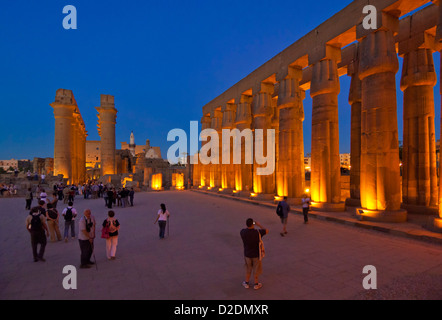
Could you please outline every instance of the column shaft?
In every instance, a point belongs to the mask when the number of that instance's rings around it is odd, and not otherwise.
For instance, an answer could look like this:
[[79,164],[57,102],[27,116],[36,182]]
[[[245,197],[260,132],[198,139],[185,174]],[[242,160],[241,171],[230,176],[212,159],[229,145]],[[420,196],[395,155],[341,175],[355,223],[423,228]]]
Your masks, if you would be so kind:
[[339,131],[338,110],[338,96],[340,87],[336,61],[331,59],[324,59],[314,64],[310,93],[312,98],[312,144],[311,155],[312,159],[311,170],[311,192],[312,200],[316,202],[335,203],[339,203],[341,198],[340,181]]

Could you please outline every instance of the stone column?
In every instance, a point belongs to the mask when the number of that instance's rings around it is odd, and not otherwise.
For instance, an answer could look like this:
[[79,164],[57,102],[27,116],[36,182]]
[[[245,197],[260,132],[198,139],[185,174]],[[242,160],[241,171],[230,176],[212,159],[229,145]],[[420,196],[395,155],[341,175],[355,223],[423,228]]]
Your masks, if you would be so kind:
[[[442,6],[440,1],[434,1],[438,4],[439,15],[438,24],[436,30],[435,44],[436,50],[439,50],[441,59],[440,68],[440,78],[442,75]],[[438,192],[439,218],[434,218],[434,227],[436,227],[439,232],[442,232],[442,185],[441,181],[442,173],[442,167],[441,162],[442,158],[439,152],[439,194]],[[439,90],[442,98],[442,77],[439,80]],[[440,133],[440,142],[442,142],[442,130]],[[442,116],[441,118],[441,129],[442,127]],[[442,112],[442,105],[441,110]]]
[[[252,177],[252,164],[246,164],[246,158],[245,151],[246,153],[245,143],[241,143],[241,164],[235,164],[235,187],[237,191],[244,195],[248,196],[252,190],[253,186]],[[252,97],[246,95],[242,95],[240,100],[237,104],[237,108],[235,122],[235,127],[241,132],[247,129],[251,129],[252,119],[251,107]]]
[[337,65],[338,60],[335,56],[340,56],[340,49],[336,48],[329,48],[330,52],[334,51],[334,55],[327,56],[321,60],[313,64],[312,77],[310,93],[312,100],[312,115],[311,180],[311,193],[312,201],[317,202],[314,206],[331,208],[333,204],[339,204],[341,200],[340,175],[339,134],[338,107],[338,95],[340,90],[340,86]]
[[[230,153],[230,164],[221,164],[221,187],[226,190],[223,192],[229,193],[235,191],[235,172],[233,164],[233,146],[232,141],[223,141],[221,135],[221,143],[224,148],[228,148]],[[236,117],[236,110],[237,106],[233,103],[227,103],[222,109],[223,116],[222,123],[222,130],[231,130],[235,128],[234,122]],[[227,152],[227,149],[222,151],[223,153]]]
[[397,222],[406,221],[406,211],[400,210],[401,200],[399,161],[396,90],[395,75],[398,70],[398,62],[393,31],[386,26],[393,25],[398,19],[386,13],[382,13],[382,21],[377,21],[381,27],[376,31],[369,32],[358,26],[358,37],[360,44],[359,76],[361,80],[362,99],[361,112],[361,173],[360,178],[361,204],[362,208],[368,210],[367,217],[376,220]]
[[54,175],[56,176],[62,174],[64,178],[71,180],[72,178],[72,164],[71,160],[72,154],[71,148],[72,138],[72,131],[73,113],[77,105],[73,94],[71,90],[59,89],[56,93],[55,101],[50,104],[54,111],[55,122],[54,157]]
[[[216,189],[217,192],[220,187],[221,189],[221,162],[222,144],[219,142],[218,155],[213,155],[219,159],[219,164],[210,164],[210,187]],[[214,110],[211,115],[211,128],[218,132],[218,137],[222,137],[222,119],[223,115],[221,110]],[[221,141],[221,138],[218,140]]]
[[79,157],[78,150],[78,140],[79,136],[78,127],[78,118],[79,114],[77,110],[75,110],[73,115],[72,128],[71,132],[72,132],[71,154],[72,179],[71,183],[75,184],[78,183],[78,155]]
[[[208,187],[209,185],[210,176],[209,165],[205,165],[200,162],[202,161],[199,161],[201,176],[201,187]],[[204,130],[210,128],[211,123],[211,119],[209,115],[206,115],[202,117],[201,122],[201,130]],[[208,141],[204,141],[203,140],[202,145],[203,147],[207,142]]]
[[359,65],[358,48],[356,48],[355,53],[356,53],[356,57],[348,67],[348,75],[351,76],[351,82],[349,96],[349,103],[351,106],[351,152],[350,159],[351,163],[350,174],[350,198],[348,203],[360,206],[360,168],[361,146],[361,98],[362,100],[361,91],[361,82],[359,78],[358,65]]
[[96,107],[96,109],[99,113],[99,132],[101,139],[101,170],[102,176],[110,174],[116,174],[116,154],[115,131],[116,120],[117,110],[115,109],[114,96],[108,95],[101,95],[101,103],[100,107]]
[[[274,108],[272,96],[274,89],[274,83],[261,83],[259,91],[255,94],[254,94],[252,106],[253,110],[254,126],[254,140],[255,150],[257,144],[261,144],[263,149],[263,156],[267,156],[267,153],[272,151],[267,149],[267,130],[272,128],[272,121],[274,113]],[[273,199],[275,193],[274,186],[274,174],[264,175],[258,175],[256,170],[260,167],[266,167],[266,165],[258,165],[255,158],[253,169],[253,191],[256,193],[258,198],[265,199]],[[258,140],[256,133],[257,128],[263,130],[263,140]]]
[[82,184],[86,181],[86,143],[87,131],[86,133],[84,122],[82,121],[80,129],[80,142],[79,144],[80,148],[79,152],[80,156],[80,164],[79,179]]
[[305,191],[304,147],[303,140],[303,126],[304,116],[303,101],[305,97],[305,91],[300,88],[299,83],[302,78],[302,69],[289,67],[287,76],[279,81],[279,88],[277,105],[279,116],[279,125],[276,188],[277,196],[287,196],[292,201],[299,202]]
[[404,54],[404,59],[401,82],[401,88],[404,92],[404,105],[403,116],[404,120],[403,137],[403,155],[402,196],[404,204],[427,206],[436,206],[438,201],[437,177],[436,168],[435,119],[433,86],[438,82],[433,62],[432,49],[418,48]]

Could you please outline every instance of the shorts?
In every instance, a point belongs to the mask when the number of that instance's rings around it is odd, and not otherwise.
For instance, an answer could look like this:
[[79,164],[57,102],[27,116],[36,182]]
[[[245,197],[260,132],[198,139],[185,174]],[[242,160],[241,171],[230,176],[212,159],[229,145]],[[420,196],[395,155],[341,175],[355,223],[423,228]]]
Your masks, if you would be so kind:
[[253,273],[256,277],[262,274],[262,261],[259,260],[259,258],[251,258],[245,257],[245,267],[247,274],[249,274]]
[[280,220],[281,218],[281,223],[284,224],[288,223],[287,222],[288,217],[281,217]]

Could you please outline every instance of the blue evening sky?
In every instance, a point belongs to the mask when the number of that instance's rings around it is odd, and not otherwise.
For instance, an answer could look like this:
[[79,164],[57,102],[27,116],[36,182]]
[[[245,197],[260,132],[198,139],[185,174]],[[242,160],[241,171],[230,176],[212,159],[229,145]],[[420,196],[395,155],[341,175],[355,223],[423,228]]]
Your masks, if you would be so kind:
[[[54,101],[56,89],[72,89],[89,132],[88,140],[98,140],[96,106],[100,105],[100,94],[114,94],[118,114],[116,132],[117,149],[122,141],[129,142],[130,131],[134,131],[136,144],[143,144],[149,138],[152,146],[160,146],[164,157],[172,143],[167,141],[167,133],[175,127],[189,131],[189,121],[200,121],[204,105],[350,3],[350,0],[334,1],[263,1],[259,0],[177,1],[168,0],[152,1],[29,1],[3,1],[0,7],[0,100],[1,118],[0,159],[21,159],[53,156],[54,132],[53,110],[48,104]],[[350,152],[350,107],[347,101],[350,78],[344,75],[341,79],[341,93],[339,97],[340,131],[340,152]],[[65,5],[73,5],[77,8],[78,30],[65,30],[62,26],[64,15],[62,10]],[[306,117],[304,124],[305,153],[310,152],[311,122],[311,101],[308,91],[304,103]],[[438,84],[435,88],[436,118],[436,133],[439,138],[440,120],[440,98]],[[402,92],[398,89],[398,112],[399,136],[402,141]],[[439,72],[439,54],[434,54],[435,64]]]

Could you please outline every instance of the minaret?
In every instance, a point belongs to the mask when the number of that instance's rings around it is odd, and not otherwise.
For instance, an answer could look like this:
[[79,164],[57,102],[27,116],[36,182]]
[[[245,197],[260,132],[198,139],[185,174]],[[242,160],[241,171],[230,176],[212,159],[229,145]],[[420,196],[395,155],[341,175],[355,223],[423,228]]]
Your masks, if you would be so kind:
[[135,155],[135,146],[136,148],[135,141],[133,132],[132,130],[130,137],[129,149],[131,154],[135,157],[136,153]]

